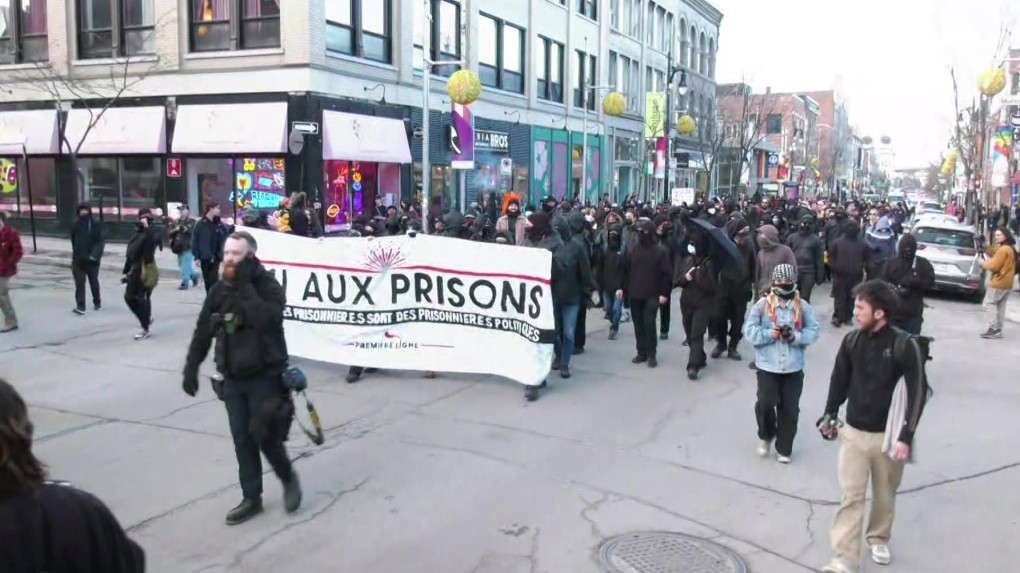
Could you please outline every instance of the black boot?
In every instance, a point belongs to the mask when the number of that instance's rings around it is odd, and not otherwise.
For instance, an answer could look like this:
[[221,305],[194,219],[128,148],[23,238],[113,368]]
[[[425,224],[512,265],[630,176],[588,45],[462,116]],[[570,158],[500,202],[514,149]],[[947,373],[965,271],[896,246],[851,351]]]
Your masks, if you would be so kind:
[[738,351],[735,345],[728,349],[727,353],[727,357],[732,360],[738,361],[742,361],[742,356]]
[[692,367],[688,367],[687,370],[687,375],[688,379],[693,380],[697,380],[699,371],[697,368]]
[[298,510],[302,501],[302,492],[297,473],[293,471],[293,469],[289,480],[283,483],[284,490],[283,494],[285,510],[290,514]]
[[252,499],[244,498],[240,504],[228,512],[226,519],[226,525],[236,525],[244,522],[261,513],[263,509],[261,498]]
[[724,343],[718,341],[716,345],[713,349],[710,354],[711,358],[716,359],[720,358],[727,349]]
[[638,354],[632,359],[632,363],[634,364],[638,364],[642,363],[647,362],[648,358],[647,355],[642,354]]
[[656,368],[658,364],[657,360],[656,355],[652,354],[650,354],[648,358],[648,362],[647,363],[648,367],[652,368]]
[[544,380],[540,385],[534,386],[526,386],[524,395],[528,402],[533,402],[537,400],[539,396],[540,389],[546,387],[546,383]]

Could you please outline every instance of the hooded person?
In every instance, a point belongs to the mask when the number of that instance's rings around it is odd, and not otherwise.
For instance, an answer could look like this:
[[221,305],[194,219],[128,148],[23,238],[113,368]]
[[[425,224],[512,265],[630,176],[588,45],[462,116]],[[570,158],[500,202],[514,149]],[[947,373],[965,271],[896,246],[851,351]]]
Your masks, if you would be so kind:
[[[589,266],[589,276],[591,277],[592,246],[590,238],[585,231],[589,224],[581,210],[572,210],[566,217],[570,230],[570,236],[567,242],[568,246],[577,251],[576,255],[584,259]],[[586,342],[586,323],[587,309],[591,304],[591,294],[596,288],[593,276],[589,284],[584,286],[584,295],[579,301],[580,306],[575,323],[573,354],[583,354]]]
[[634,224],[637,237],[636,245],[626,244],[626,269],[624,287],[616,292],[617,298],[622,300],[625,294],[628,299],[634,325],[637,355],[631,361],[635,364],[646,363],[653,368],[657,366],[657,350],[656,319],[660,305],[666,303],[672,288],[672,267],[667,250],[657,243],[654,233],[654,223],[645,217]]
[[773,225],[764,225],[758,230],[757,239],[759,250],[756,258],[754,283],[756,290],[756,299],[760,298],[769,292],[772,286],[772,272],[778,264],[789,264],[796,268],[797,262],[794,252],[787,246],[780,242],[778,229]]
[[624,276],[626,269],[625,251],[622,239],[622,225],[618,223],[612,223],[607,230],[604,250],[596,260],[595,281],[602,290],[602,299],[604,303],[605,316],[610,322],[609,340],[617,339],[622,312],[622,300],[616,297],[615,293],[623,288]]
[[292,195],[290,202],[290,218],[289,222],[290,226],[290,232],[295,235],[307,237],[312,237],[312,226],[306,203],[306,194],[303,192],[297,192]]
[[740,259],[736,264],[732,263],[721,267],[719,275],[719,287],[714,303],[716,310],[714,325],[708,330],[717,343],[710,355],[714,359],[721,357],[724,352],[729,359],[740,361],[742,357],[737,348],[743,336],[742,330],[748,305],[753,297],[755,289],[753,282],[756,255],[750,228],[745,219],[737,214],[726,223],[725,229],[726,235],[736,244]]
[[[443,216],[442,221],[443,225],[442,236],[452,238],[466,238],[466,234],[465,223],[466,219],[465,215],[457,211],[452,211]],[[438,232],[438,224],[437,229]]]
[[688,345],[690,349],[687,367],[687,377],[692,380],[697,379],[701,370],[707,367],[707,356],[705,350],[705,338],[717,310],[716,299],[719,289],[718,273],[719,269],[711,254],[710,238],[705,230],[699,229],[692,233],[688,245],[690,260],[690,266],[680,279],[682,317]]
[[907,234],[900,240],[898,256],[887,260],[883,267],[881,278],[895,287],[899,298],[899,304],[890,317],[890,322],[895,326],[914,335],[920,335],[923,319],[923,294],[935,286],[935,276],[933,266],[926,258],[917,256],[917,242],[915,236]]
[[[100,264],[105,248],[104,228],[102,222],[94,220],[91,206],[84,202],[77,209],[78,217],[71,231],[72,263],[71,267],[75,288],[75,313],[80,315],[85,313],[85,286],[86,280],[90,288],[94,309],[98,311],[101,307],[101,298],[99,276]],[[189,227],[187,249],[190,255],[190,230],[194,226],[192,222]],[[193,260],[188,262],[187,270],[192,272]]]
[[814,285],[819,281],[823,274],[824,254],[824,248],[815,230],[815,219],[809,214],[805,214],[800,217],[796,231],[787,236],[787,244],[794,253],[797,263],[797,271],[798,289],[800,297],[809,302]]
[[497,234],[507,234],[512,245],[523,246],[526,240],[526,230],[528,223],[527,218],[522,215],[520,200],[516,197],[511,197],[507,204],[505,214],[499,217],[496,222],[495,229]]
[[[656,240],[667,252],[671,266],[671,277],[674,272],[673,266],[677,263],[677,249],[676,236],[668,215],[660,209],[660,214],[655,216],[653,223]],[[671,302],[668,296],[665,304],[660,305],[659,314],[659,336],[660,340],[667,340],[669,337],[669,333],[671,321]]]
[[878,278],[886,261],[896,257],[896,237],[888,216],[881,216],[873,227],[868,229],[865,235],[865,243],[868,249],[868,261],[866,267],[868,280]]
[[868,249],[864,241],[860,239],[860,228],[856,222],[851,220],[846,223],[843,235],[829,247],[829,263],[833,274],[832,295],[834,302],[834,309],[832,323],[836,327],[852,323],[854,303],[853,289],[863,281],[864,271],[868,258]]

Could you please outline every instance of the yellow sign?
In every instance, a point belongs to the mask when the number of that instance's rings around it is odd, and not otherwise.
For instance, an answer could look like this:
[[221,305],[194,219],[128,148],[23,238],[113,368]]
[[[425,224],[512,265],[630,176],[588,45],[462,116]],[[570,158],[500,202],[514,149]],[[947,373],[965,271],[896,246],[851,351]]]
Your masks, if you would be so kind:
[[666,101],[664,92],[647,92],[646,97],[645,124],[645,138],[656,138],[664,136],[665,108]]
[[18,179],[17,166],[15,162],[5,159],[0,159],[0,194],[11,194],[17,191]]

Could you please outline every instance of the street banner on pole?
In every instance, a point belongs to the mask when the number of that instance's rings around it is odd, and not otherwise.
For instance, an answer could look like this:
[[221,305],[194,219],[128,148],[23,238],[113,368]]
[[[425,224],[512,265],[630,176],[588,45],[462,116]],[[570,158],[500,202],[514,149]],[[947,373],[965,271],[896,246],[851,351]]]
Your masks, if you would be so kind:
[[314,239],[276,232],[244,228],[256,239],[261,263],[274,274],[286,291],[284,322],[289,353],[294,356],[340,364],[425,371],[465,372],[503,376],[527,385],[539,385],[549,373],[553,358],[554,320],[550,283],[552,255],[548,250],[480,243],[419,234],[374,238]]
[[665,93],[661,92],[646,92],[645,132],[645,138],[658,138],[664,136],[665,105],[666,104]]
[[474,117],[470,106],[453,103],[451,111],[451,122],[449,138],[449,144],[451,156],[451,168],[465,170],[474,169]]

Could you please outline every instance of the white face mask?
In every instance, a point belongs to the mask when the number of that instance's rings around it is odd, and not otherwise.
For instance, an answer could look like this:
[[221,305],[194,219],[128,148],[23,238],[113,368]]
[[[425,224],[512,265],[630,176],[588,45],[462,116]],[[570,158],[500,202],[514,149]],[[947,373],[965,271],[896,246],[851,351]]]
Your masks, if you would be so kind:
[[687,249],[690,255],[696,255],[697,251],[694,245],[690,244],[689,243]]

